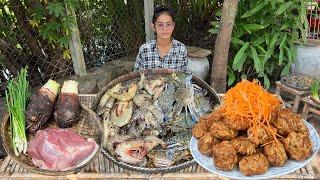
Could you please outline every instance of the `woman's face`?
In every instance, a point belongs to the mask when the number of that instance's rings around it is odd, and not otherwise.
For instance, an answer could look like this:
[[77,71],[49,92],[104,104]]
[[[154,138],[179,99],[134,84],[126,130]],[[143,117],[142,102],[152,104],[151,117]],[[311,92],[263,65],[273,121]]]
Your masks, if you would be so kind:
[[164,39],[171,39],[172,34],[174,29],[175,24],[172,19],[172,17],[166,14],[161,14],[157,19],[155,23],[155,24],[152,25],[153,30],[156,32],[157,36],[157,38]]

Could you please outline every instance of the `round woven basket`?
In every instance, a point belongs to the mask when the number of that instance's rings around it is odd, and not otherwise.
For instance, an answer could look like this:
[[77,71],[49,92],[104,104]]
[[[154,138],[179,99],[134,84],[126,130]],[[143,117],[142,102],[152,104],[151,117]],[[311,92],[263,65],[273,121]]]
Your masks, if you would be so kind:
[[[146,78],[151,77],[164,76],[172,74],[175,70],[167,69],[145,69],[147,70],[143,70],[130,73],[119,77],[113,80],[106,85],[97,95],[93,103],[92,108],[94,110],[96,109],[101,98],[107,90],[111,88],[117,84],[135,79],[139,79],[141,75],[139,74],[143,72],[146,77]],[[196,163],[194,159],[178,164],[173,166],[161,168],[155,168],[141,167],[119,161],[105,149],[103,147],[102,150],[102,154],[108,159],[114,163],[122,167],[130,170],[137,171],[145,173],[165,173],[178,171],[192,165]],[[199,78],[194,76],[193,75],[192,81],[196,84],[202,88],[207,90],[208,94],[211,98],[214,104],[220,104],[220,99],[215,91],[205,82]],[[178,71],[182,74],[183,72]]]
[[[89,138],[93,138],[99,146],[98,150],[95,153],[90,160],[79,166],[73,168],[69,170],[63,171],[44,170],[37,167],[32,163],[31,157],[28,153],[24,154],[21,153],[19,156],[15,156],[12,144],[12,139],[10,127],[10,122],[8,113],[4,116],[1,128],[1,133],[3,144],[5,150],[17,164],[28,170],[39,174],[46,175],[50,175],[54,176],[70,174],[78,172],[87,166],[91,161],[95,159],[97,155],[101,150],[101,144],[103,141],[102,131],[102,127],[99,116],[94,116],[94,111],[90,112],[90,109],[83,105],[81,105],[85,110],[81,109],[80,116],[80,120],[71,127],[74,131],[86,139]],[[56,121],[50,121],[45,127],[57,127]],[[27,135],[28,142],[35,137],[34,135],[28,134]]]

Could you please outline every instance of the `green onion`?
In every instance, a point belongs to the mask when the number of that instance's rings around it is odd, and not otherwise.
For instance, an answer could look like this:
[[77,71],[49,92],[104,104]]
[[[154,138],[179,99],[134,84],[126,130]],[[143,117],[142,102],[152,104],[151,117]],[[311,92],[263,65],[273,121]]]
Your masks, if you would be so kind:
[[314,98],[319,100],[319,87],[320,83],[319,80],[314,80],[314,81],[311,86],[311,96]]
[[25,154],[27,150],[27,145],[26,128],[25,115],[26,103],[28,99],[29,95],[28,87],[29,85],[27,79],[27,68],[22,68],[18,74],[18,77],[11,79],[8,84],[6,92],[5,91],[6,96],[7,106],[9,114],[11,134],[12,136],[12,143],[15,154],[17,157],[22,152]]

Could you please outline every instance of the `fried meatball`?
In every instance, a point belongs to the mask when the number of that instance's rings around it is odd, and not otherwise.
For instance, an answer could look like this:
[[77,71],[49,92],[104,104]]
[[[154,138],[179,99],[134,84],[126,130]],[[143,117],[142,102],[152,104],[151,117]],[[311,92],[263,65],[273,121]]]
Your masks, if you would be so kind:
[[219,121],[215,121],[217,122],[213,122],[210,129],[211,135],[217,138],[224,139],[231,139],[235,138],[238,134],[238,132],[227,127],[224,122]]
[[216,108],[213,112],[203,117],[206,119],[207,119],[207,123],[210,128],[212,124],[212,123],[216,121],[220,121],[224,118],[223,113],[224,115],[224,109],[222,108]]
[[229,118],[225,117],[222,121],[230,128],[238,131],[243,130],[247,130],[250,126],[250,121],[246,119],[244,119],[237,121],[232,120]]
[[264,144],[272,140],[272,136],[262,127],[258,127],[257,132],[258,133],[252,133],[256,131],[254,131],[254,127],[250,127],[252,128],[249,128],[247,132],[248,134],[248,139],[257,145],[262,144]]
[[236,166],[237,162],[237,154],[235,149],[232,144],[228,141],[224,141],[220,143],[220,144],[212,146],[212,152],[214,163],[216,168],[219,169],[226,171],[230,171]]
[[278,115],[278,118],[274,119],[272,122],[272,123],[277,129],[279,134],[284,135],[282,136],[286,136],[293,130],[290,127],[289,122],[288,124],[288,119],[289,117],[287,115],[287,111],[282,109],[282,111],[281,109]]
[[298,161],[301,161],[307,159],[312,153],[312,143],[308,135],[300,133],[292,132],[291,132],[284,141],[284,145],[287,152],[289,153],[290,157]]
[[205,128],[199,123],[198,123],[194,125],[192,129],[192,134],[197,138],[201,138],[206,132]]
[[270,165],[270,164],[267,157],[265,155],[261,154],[253,154],[255,155],[250,155],[243,158],[239,163],[239,168],[242,173],[246,176],[249,176],[262,174],[266,173]]
[[279,141],[275,141],[271,143],[265,146],[264,145],[264,150],[265,154],[268,158],[272,166],[281,166],[287,161],[288,157],[287,157],[285,149],[283,144]]
[[231,142],[236,150],[237,152],[238,153],[244,155],[251,155],[256,153],[256,145],[248,139],[244,137],[238,137],[235,139],[231,140]]
[[309,132],[306,125],[304,123],[301,116],[297,114],[290,110],[287,109],[285,110],[280,111],[283,112],[287,118],[287,121],[291,130],[293,130],[293,131],[305,134],[309,134]]
[[211,156],[212,154],[212,146],[220,143],[220,140],[214,137],[213,138],[209,132],[206,132],[205,135],[200,138],[198,142],[198,148],[200,152],[206,155]]

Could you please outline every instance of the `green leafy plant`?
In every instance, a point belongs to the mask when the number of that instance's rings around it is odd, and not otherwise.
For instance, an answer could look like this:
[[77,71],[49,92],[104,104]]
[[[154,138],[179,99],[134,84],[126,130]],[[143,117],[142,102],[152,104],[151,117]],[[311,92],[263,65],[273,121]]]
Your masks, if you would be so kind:
[[318,80],[316,80],[312,83],[311,88],[311,96],[314,98],[319,100],[320,99],[319,96],[319,92],[320,88],[319,90],[320,85],[320,81]]
[[69,48],[69,41],[71,38],[71,29],[75,22],[75,18],[71,15],[67,14],[67,9],[74,9],[76,6],[76,0],[58,0],[50,2],[46,0],[40,0],[36,8],[32,9],[32,10],[29,22],[33,28],[38,30],[43,39],[48,41],[52,46],[58,46],[64,49],[63,53],[63,57],[69,59],[71,58],[68,48]]
[[17,77],[12,79],[8,82],[8,86],[6,92],[5,91],[8,111],[9,113],[10,125],[12,136],[12,143],[15,154],[17,157],[21,153],[26,153],[27,149],[26,125],[25,116],[25,112],[27,101],[29,97],[29,84],[27,80],[27,68],[22,68],[19,73]]
[[[233,59],[228,63],[228,86],[230,86],[241,79],[250,79],[257,78],[263,81],[266,88],[269,88],[271,79],[275,80],[280,76],[288,75],[290,71],[290,67],[296,56],[296,49],[295,44],[301,39],[305,42],[308,25],[306,14],[306,2],[302,0],[242,0],[239,2],[238,13],[235,22],[231,42],[231,47]],[[213,27],[211,30],[212,33],[216,33],[219,26],[219,22],[215,21],[211,23]]]

